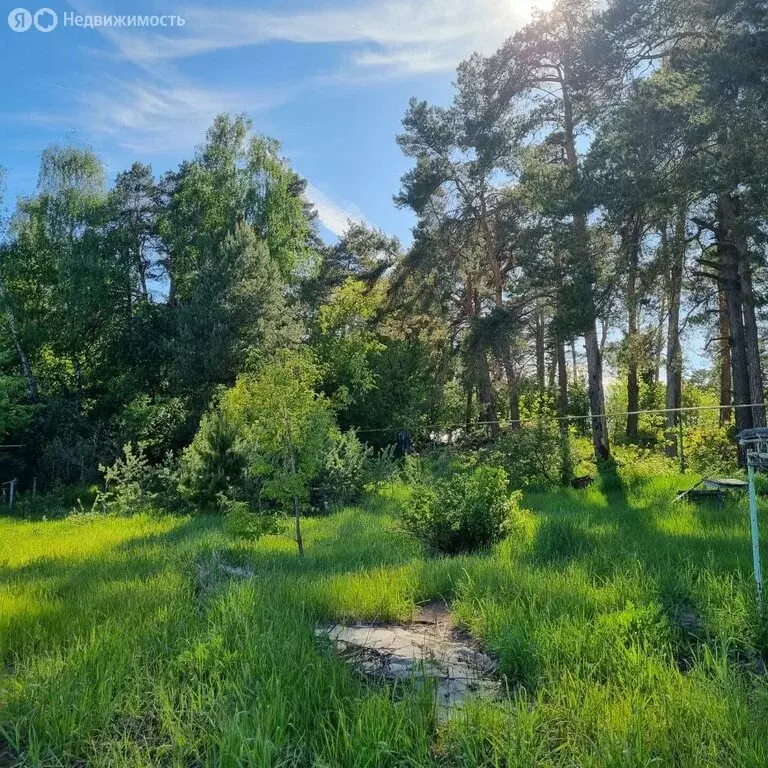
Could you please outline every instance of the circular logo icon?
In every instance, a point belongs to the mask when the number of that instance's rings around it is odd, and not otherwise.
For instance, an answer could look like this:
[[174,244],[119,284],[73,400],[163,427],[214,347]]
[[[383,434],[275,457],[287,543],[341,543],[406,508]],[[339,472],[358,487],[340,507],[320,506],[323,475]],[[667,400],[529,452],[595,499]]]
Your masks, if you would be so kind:
[[23,8],[17,8],[10,11],[8,15],[8,24],[11,30],[18,32],[25,32],[30,28],[33,22],[32,14],[27,10]]
[[56,28],[58,21],[58,17],[55,11],[49,8],[45,7],[38,10],[34,15],[34,25],[36,29],[42,32],[49,32]]

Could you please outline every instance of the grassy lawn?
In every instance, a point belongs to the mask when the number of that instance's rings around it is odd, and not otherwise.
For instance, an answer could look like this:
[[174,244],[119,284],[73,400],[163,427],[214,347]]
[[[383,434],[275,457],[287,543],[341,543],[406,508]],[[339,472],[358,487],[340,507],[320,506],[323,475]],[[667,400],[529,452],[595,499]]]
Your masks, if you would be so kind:
[[[291,540],[273,535],[253,544],[229,538],[216,518],[77,518],[39,523],[0,518],[0,765],[191,766],[588,766],[768,766],[768,682],[759,657],[768,644],[754,605],[748,525],[743,502],[718,508],[668,503],[685,481],[673,476],[647,479],[608,477],[587,490],[527,495],[526,503],[533,513],[523,532],[485,555],[431,560],[395,531],[390,501],[380,497],[326,518],[305,520],[306,559],[299,561]],[[509,690],[503,702],[472,704],[445,725],[438,725],[429,693],[369,685],[314,640],[314,624],[321,619],[399,620],[409,618],[415,604],[440,596],[450,598],[455,619],[475,633],[499,659]],[[249,579],[234,574],[231,565],[253,572]]]

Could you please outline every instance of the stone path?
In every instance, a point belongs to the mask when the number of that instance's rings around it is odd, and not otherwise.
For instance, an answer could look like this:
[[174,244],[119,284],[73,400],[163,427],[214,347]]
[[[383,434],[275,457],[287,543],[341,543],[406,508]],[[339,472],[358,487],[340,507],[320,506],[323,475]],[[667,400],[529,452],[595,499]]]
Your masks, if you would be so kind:
[[386,625],[364,624],[318,626],[315,631],[318,637],[327,638],[341,656],[367,676],[392,681],[413,680],[417,682],[427,679],[435,681],[436,698],[442,715],[446,715],[470,696],[494,698],[498,695],[500,686],[494,678],[496,664],[471,637],[455,628],[445,603],[432,603],[419,609],[414,620],[408,624]]

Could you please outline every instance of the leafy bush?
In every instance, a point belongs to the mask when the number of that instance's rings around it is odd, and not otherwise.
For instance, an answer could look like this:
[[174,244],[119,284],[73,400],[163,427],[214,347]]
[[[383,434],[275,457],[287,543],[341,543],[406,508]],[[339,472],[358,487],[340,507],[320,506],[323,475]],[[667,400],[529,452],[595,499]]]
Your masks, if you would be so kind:
[[685,428],[683,438],[685,459],[689,467],[698,472],[705,474],[713,473],[726,475],[735,471],[738,465],[738,451],[735,439],[730,429],[714,425],[699,425]]
[[507,473],[499,468],[482,466],[470,471],[457,473],[447,480],[437,480],[433,485],[422,484],[415,486],[402,514],[402,526],[407,533],[435,551],[446,554],[457,554],[487,547],[507,536],[513,527],[521,496],[520,492],[509,494]]
[[480,452],[480,461],[501,467],[507,472],[511,487],[516,488],[537,487],[542,488],[551,487],[558,484],[562,473],[562,441],[557,425],[550,422],[543,422],[534,426],[526,427],[502,436],[490,447]]
[[319,484],[328,495],[334,504],[341,505],[352,501],[359,496],[366,481],[367,472],[372,459],[373,449],[359,441],[354,430],[349,430],[344,433],[340,433],[331,443],[325,459],[325,465],[320,475]]
[[246,463],[246,458],[240,444],[237,426],[220,411],[215,411],[204,416],[199,429],[192,443],[185,451],[182,457],[180,484],[181,493],[194,503],[206,509],[218,509],[220,494],[230,493],[232,488],[240,482]]

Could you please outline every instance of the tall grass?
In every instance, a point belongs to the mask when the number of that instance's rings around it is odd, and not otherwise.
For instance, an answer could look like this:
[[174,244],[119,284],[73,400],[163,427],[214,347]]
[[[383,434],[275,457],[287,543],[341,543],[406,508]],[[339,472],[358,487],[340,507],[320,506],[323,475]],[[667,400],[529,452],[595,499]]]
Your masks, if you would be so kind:
[[[636,469],[604,474],[589,490],[529,494],[530,526],[489,552],[454,558],[427,558],[398,531],[391,511],[403,489],[393,489],[360,508],[305,522],[307,557],[299,561],[292,541],[273,535],[254,544],[228,538],[216,518],[85,518],[35,523],[0,519],[0,736],[0,764],[127,766],[516,766],[768,766],[768,678],[761,674],[767,634],[754,603],[748,525],[743,500],[718,508],[669,503],[685,480],[670,474],[648,475]],[[396,690],[367,683],[314,638],[315,622],[333,620],[399,621],[411,617],[416,603],[442,596],[451,600],[455,618],[482,639],[499,660],[507,691],[499,702],[473,702],[447,724],[439,724],[429,692],[405,686]]]

